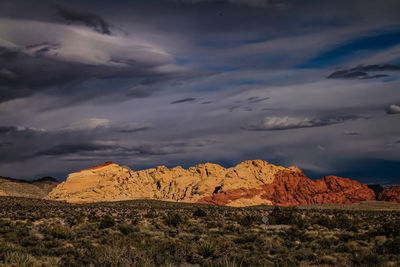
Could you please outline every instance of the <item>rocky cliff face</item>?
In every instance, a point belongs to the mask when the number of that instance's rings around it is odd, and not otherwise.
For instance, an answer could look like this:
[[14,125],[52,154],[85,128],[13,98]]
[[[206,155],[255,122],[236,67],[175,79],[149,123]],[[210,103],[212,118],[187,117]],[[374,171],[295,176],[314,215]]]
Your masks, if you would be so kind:
[[49,199],[80,203],[107,201],[116,201],[136,199],[156,199],[160,200],[203,203],[233,206],[246,206],[266,204],[270,204],[286,206],[304,204],[339,203],[350,203],[375,199],[375,193],[364,184],[344,178],[328,176],[314,182],[304,175],[302,171],[296,167],[285,168],[280,166],[276,166],[260,160],[242,162],[234,167],[226,169],[219,165],[210,163],[202,164],[186,169],[179,167],[169,169],[164,166],[160,166],[156,168],[138,171],[133,171],[127,167],[108,162],[94,167],[70,174],[65,182],[58,185],[47,197]]
[[[118,165],[110,162],[96,166],[94,168],[83,170],[69,175],[66,181],[62,183],[49,194],[46,198],[78,203],[105,201],[114,201],[144,198],[173,201],[192,202],[196,202],[205,196],[209,196],[222,190],[232,190],[238,188],[256,188],[272,182],[275,178],[275,174],[284,169],[284,167],[276,166],[260,160],[246,161],[228,169],[216,164],[207,163],[184,169],[180,167],[169,169],[164,166],[160,166],[156,168],[138,171],[133,171],[127,167]],[[264,200],[258,200],[257,204],[268,204],[271,202]]]
[[54,178],[50,177],[45,177],[38,180],[32,181],[27,181],[14,179],[10,178],[0,177],[0,196],[14,196],[18,197],[39,198],[43,198],[59,184]]
[[400,186],[393,186],[389,189],[385,189],[379,194],[378,199],[383,201],[387,201],[396,203],[400,203]]
[[355,181],[334,176],[328,176],[314,182],[303,174],[302,170],[284,170],[277,173],[272,183],[263,185],[257,188],[246,189],[242,188],[220,192],[211,196],[203,198],[198,202],[205,203],[223,205],[228,205],[242,199],[250,199],[254,198],[268,200],[274,205],[287,206],[306,204],[317,204],[340,203],[346,204],[368,200],[375,200],[375,193],[365,185]]

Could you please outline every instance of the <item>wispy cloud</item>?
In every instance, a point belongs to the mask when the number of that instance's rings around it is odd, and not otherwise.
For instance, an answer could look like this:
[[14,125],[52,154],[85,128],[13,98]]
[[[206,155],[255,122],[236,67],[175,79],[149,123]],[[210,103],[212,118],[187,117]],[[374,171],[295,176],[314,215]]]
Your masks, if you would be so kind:
[[332,125],[342,123],[348,120],[353,120],[359,118],[358,116],[333,116],[335,117],[316,118],[312,119],[308,118],[294,117],[268,117],[263,120],[254,122],[242,127],[244,130],[255,131],[267,131],[286,130],[299,128],[320,127]]
[[148,123],[130,123],[128,124],[117,128],[117,131],[123,133],[134,133],[136,132],[148,130],[152,128],[152,125]]
[[270,99],[270,97],[261,97],[263,98],[259,97],[251,97],[247,99],[249,103],[255,103],[262,102],[266,100]]
[[109,127],[111,123],[111,121],[107,119],[101,118],[91,118],[89,119],[72,123],[65,127],[60,130],[63,130],[74,131],[91,130],[99,128]]
[[390,75],[382,73],[376,74],[370,74],[370,73],[390,71],[400,71],[400,66],[387,64],[385,65],[375,65],[359,66],[354,68],[335,71],[326,78],[331,79],[370,79],[387,77]]
[[386,113],[387,111],[387,114],[391,115],[396,114],[400,114],[400,105],[393,104],[388,107]]
[[344,131],[343,135],[344,133],[344,135],[353,136],[357,136],[361,135],[361,133],[357,131]]
[[190,98],[185,98],[176,100],[171,102],[170,104],[174,104],[187,103],[187,102],[192,103],[198,100],[197,98],[189,97]]

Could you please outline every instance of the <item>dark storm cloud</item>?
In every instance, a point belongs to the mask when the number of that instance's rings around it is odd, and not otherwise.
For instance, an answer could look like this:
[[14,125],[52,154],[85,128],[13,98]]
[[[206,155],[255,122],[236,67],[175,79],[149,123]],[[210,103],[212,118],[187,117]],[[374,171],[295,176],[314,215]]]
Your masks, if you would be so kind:
[[4,68],[3,68],[1,69],[0,70],[0,78],[6,80],[14,80],[18,78],[18,76],[14,73]]
[[[70,87],[77,83],[99,79],[119,78],[140,79],[151,76],[154,81],[161,80],[167,80],[169,75],[155,72],[151,69],[161,63],[144,63],[136,62],[128,66],[124,65],[90,64],[65,60],[55,56],[48,56],[42,55],[49,49],[58,49],[53,46],[47,46],[40,49],[32,55],[24,52],[24,50],[13,48],[0,47],[0,65],[3,67],[0,72],[0,103],[12,99],[29,96],[40,91],[50,91],[54,90],[58,93],[73,96],[74,90]],[[133,89],[128,93],[130,96],[143,97],[151,94],[151,90],[138,87]],[[91,90],[90,99],[98,94],[106,94],[112,92]],[[79,92],[84,96],[81,86]]]
[[31,135],[37,133],[41,133],[45,131],[42,129],[38,129],[26,127],[7,126],[0,126],[0,136],[6,134],[12,135],[15,134],[22,134],[26,136],[27,137]]
[[33,156],[53,156],[51,157],[59,156],[72,157],[72,159],[99,159],[115,157],[119,158],[123,158],[137,156],[156,156],[182,153],[193,147],[199,147],[199,144],[186,142],[178,142],[143,144],[127,146],[124,146],[116,144],[100,144],[93,142],[86,143],[74,143],[58,145],[45,150],[40,151]]
[[270,99],[270,97],[266,97],[262,98],[258,97],[251,97],[247,99],[249,103],[256,103],[264,101]]
[[342,123],[349,120],[354,120],[360,118],[359,116],[331,116],[333,117],[314,118],[314,119],[295,117],[268,117],[263,120],[251,123],[248,125],[242,127],[242,129],[250,131],[272,131],[287,130],[301,128],[318,127],[322,127]]
[[24,51],[33,51],[33,54],[36,56],[42,56],[52,51],[56,51],[57,49],[61,48],[61,45],[58,43],[54,43],[44,42],[42,43],[25,46]]
[[[0,135],[2,143],[7,145],[0,145],[0,152],[3,156],[0,159],[0,163],[15,162],[21,160],[37,159],[38,157],[45,156],[60,157],[68,155],[77,155],[81,154],[94,156],[98,153],[116,155],[120,152],[125,155],[129,153],[138,154],[138,149],[130,151],[128,148],[117,144],[113,141],[105,141],[103,139],[122,128],[112,126],[108,120],[102,119],[90,119],[68,125],[68,126],[50,131],[28,127],[8,126],[0,126]],[[137,124],[137,131],[144,131],[146,126],[145,124]],[[123,128],[129,130],[133,133],[133,124]]]
[[[349,177],[361,181],[365,183],[378,183],[382,185],[386,185],[390,187],[392,185],[399,185],[398,175],[398,171],[400,168],[400,160],[388,160],[376,158],[360,158],[362,159],[344,160],[338,160],[336,164],[339,171],[337,171],[335,175],[342,177]],[[321,178],[321,171],[317,175]]]
[[58,5],[56,6],[57,14],[66,21],[70,22],[83,24],[94,29],[96,31],[103,34],[107,34],[107,35],[111,34],[111,25],[101,17],[95,14],[70,7]]
[[139,124],[136,123],[128,125],[121,127],[116,130],[121,133],[134,133],[136,132],[149,130],[153,128],[151,125],[147,124]]
[[380,78],[390,76],[386,74],[369,74],[372,72],[395,71],[400,71],[400,66],[388,64],[384,64],[386,65],[376,65],[358,66],[354,68],[341,70],[333,72],[333,73],[326,77],[329,79],[369,79]]
[[6,101],[15,98],[28,96],[40,91],[45,90],[50,87],[58,86],[63,86],[75,81],[81,81],[104,75],[108,72],[106,67],[98,67],[70,62],[64,62],[54,58],[43,57],[39,55],[34,56],[26,54],[17,49],[1,47],[0,50],[0,64],[17,75],[19,79],[0,79],[0,85],[2,88],[0,96],[0,102]]
[[192,103],[198,100],[198,98],[188,97],[190,98],[185,98],[177,100],[174,101],[169,104],[176,104],[185,103],[189,102]]
[[83,152],[101,151],[107,149],[114,148],[113,146],[101,145],[89,143],[84,144],[78,143],[80,144],[68,144],[58,145],[46,150],[40,151],[35,155],[38,156],[44,156],[42,155],[55,156],[69,154],[73,154]]
[[130,97],[137,98],[141,98],[150,97],[156,90],[155,88],[149,85],[144,84],[141,84],[137,85],[128,90],[127,96]]
[[13,126],[0,126],[0,134],[5,134],[15,132],[17,131],[17,127]]
[[[224,2],[235,5],[241,5],[258,8],[282,8],[286,7],[288,1],[276,0],[175,0],[173,1],[179,2],[195,4],[201,3],[220,2]],[[220,12],[219,15],[223,17],[223,12]]]
[[0,153],[2,156],[0,159],[0,164],[18,162],[22,160],[35,160],[45,157],[68,161],[81,160],[99,160],[116,158],[121,159],[129,159],[135,157],[140,157],[170,155],[183,153],[201,148],[210,145],[211,141],[205,140],[165,141],[154,141],[140,140],[127,143],[121,142],[122,138],[115,138],[115,133],[135,134],[152,129],[151,124],[139,123],[133,123],[123,126],[113,125],[105,119],[90,119],[84,121],[73,123],[65,127],[52,130],[48,130],[25,127],[9,126],[0,126]]
[[[0,35],[0,103],[18,98],[28,97],[37,93],[41,93],[61,95],[60,102],[76,103],[110,94],[120,95],[120,99],[127,97],[149,97],[156,90],[151,86],[157,83],[159,89],[175,75],[184,75],[184,68],[175,68],[175,61],[172,55],[164,51],[162,47],[152,43],[139,36],[118,32],[111,34],[110,24],[98,15],[84,11],[86,8],[79,9],[60,4],[56,6],[57,14],[65,22],[60,24],[60,19],[55,19],[48,6],[40,3],[37,7],[37,14],[33,17],[22,11],[16,16],[19,4],[24,6],[23,1],[5,4],[7,14],[8,6],[12,15],[3,16],[0,10],[0,18],[1,22]],[[112,85],[112,90],[106,90],[106,82],[113,79],[119,82]],[[129,90],[126,84],[142,84],[147,88],[137,86]],[[93,81],[97,81],[97,85],[90,88],[86,85]],[[74,25],[81,24],[88,25],[90,29]]]
[[0,149],[0,154],[2,155],[0,158],[0,163],[12,162],[24,160],[33,158],[30,149],[33,142],[41,141],[33,146],[42,146],[48,134],[44,129],[40,129],[28,127],[12,126],[0,126],[0,138],[1,142]]

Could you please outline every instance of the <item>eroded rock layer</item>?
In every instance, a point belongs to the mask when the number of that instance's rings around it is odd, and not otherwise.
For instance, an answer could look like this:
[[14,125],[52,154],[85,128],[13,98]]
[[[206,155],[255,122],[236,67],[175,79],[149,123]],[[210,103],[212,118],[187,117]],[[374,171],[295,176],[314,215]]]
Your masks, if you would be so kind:
[[234,206],[271,205],[271,204],[284,206],[304,204],[339,203],[352,203],[367,200],[374,200],[375,196],[373,191],[365,185],[349,179],[332,176],[328,176],[316,181],[310,179],[297,167],[286,168],[273,165],[261,160],[244,161],[234,167],[227,169],[219,165],[210,163],[202,164],[186,169],[179,167],[169,169],[164,166],[140,171],[134,171],[127,167],[107,162],[89,169],[82,170],[69,175],[66,181],[58,185],[46,198],[56,200],[78,203],[140,199],[154,199],[170,201],[192,202]]
[[242,187],[249,189],[258,187],[262,185],[271,183],[275,178],[275,174],[284,169],[284,167],[276,166],[260,160],[242,162],[234,167],[227,169],[219,165],[210,163],[202,164],[186,169],[179,167],[169,169],[164,166],[160,166],[156,168],[138,171],[133,171],[127,167],[108,162],[94,167],[94,168],[83,170],[69,175],[66,181],[62,183],[49,194],[47,198],[79,203],[105,201],[114,201],[145,198],[150,199],[190,202],[195,202],[204,197],[209,196],[222,190],[230,190]]
[[334,176],[327,176],[314,182],[306,176],[299,170],[284,170],[277,173],[273,182],[259,187],[250,189],[242,188],[224,191],[202,199],[197,202],[201,203],[205,203],[221,205],[228,205],[239,200],[256,198],[270,201],[272,205],[288,206],[306,204],[320,204],[341,203],[346,204],[375,199],[375,195],[373,191],[365,185],[353,180]]

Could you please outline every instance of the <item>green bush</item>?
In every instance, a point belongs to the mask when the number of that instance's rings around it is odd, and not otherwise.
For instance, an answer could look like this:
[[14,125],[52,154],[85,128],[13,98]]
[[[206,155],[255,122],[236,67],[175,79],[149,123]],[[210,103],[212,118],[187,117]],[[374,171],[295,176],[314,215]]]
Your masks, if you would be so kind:
[[379,230],[378,231],[380,234],[385,235],[389,237],[395,237],[400,235],[400,221],[398,218],[397,220],[393,219],[394,220],[389,220],[381,224],[381,226]]
[[296,225],[300,228],[302,228],[306,225],[300,214],[296,208],[285,208],[275,207],[273,211],[268,216],[270,225],[271,224],[277,224],[292,225]]
[[400,255],[400,237],[397,237],[392,240],[390,239],[381,245],[378,245],[377,250],[378,253],[383,254],[387,254],[387,253],[391,254],[395,254]]
[[90,263],[96,266],[108,266],[112,267],[127,266],[137,266],[138,259],[136,255],[133,250],[129,249],[126,245],[119,241],[116,241],[109,245],[102,245],[94,248],[89,251],[88,259],[90,259]]
[[198,217],[203,217],[207,216],[207,214],[203,209],[199,208],[198,208],[193,212],[193,216]]
[[71,236],[71,231],[69,228],[59,224],[58,224],[54,226],[50,229],[50,233],[54,238],[61,239],[66,239]]
[[359,249],[353,253],[352,261],[355,266],[380,266],[380,259],[379,255],[373,252],[368,248],[361,248]]
[[261,222],[261,218],[258,216],[248,215],[243,216],[239,217],[238,223],[242,226],[245,227],[251,227],[254,223],[259,222]]
[[199,242],[197,246],[197,253],[204,258],[210,258],[216,256],[217,252],[218,252],[217,247],[214,242],[207,240],[203,240]]
[[[211,267],[241,267],[242,265],[242,263],[237,260],[228,258],[229,257],[224,257],[222,258],[217,260],[211,264],[208,265]],[[208,266],[207,264],[206,266]]]
[[171,212],[173,213],[169,213],[164,217],[164,221],[166,225],[175,227],[179,226],[179,225],[187,220],[187,218],[181,213],[175,212]]
[[23,267],[28,266],[26,267],[34,266],[36,263],[36,259],[31,255],[26,253],[18,252],[7,252],[5,255],[5,262],[7,266],[19,266]]
[[118,229],[122,234],[127,235],[128,235],[133,232],[138,232],[139,230],[139,228],[138,227],[128,223],[123,222],[118,225]]
[[110,228],[114,226],[115,226],[115,222],[114,218],[107,214],[103,215],[101,219],[100,218],[99,228],[102,229]]

